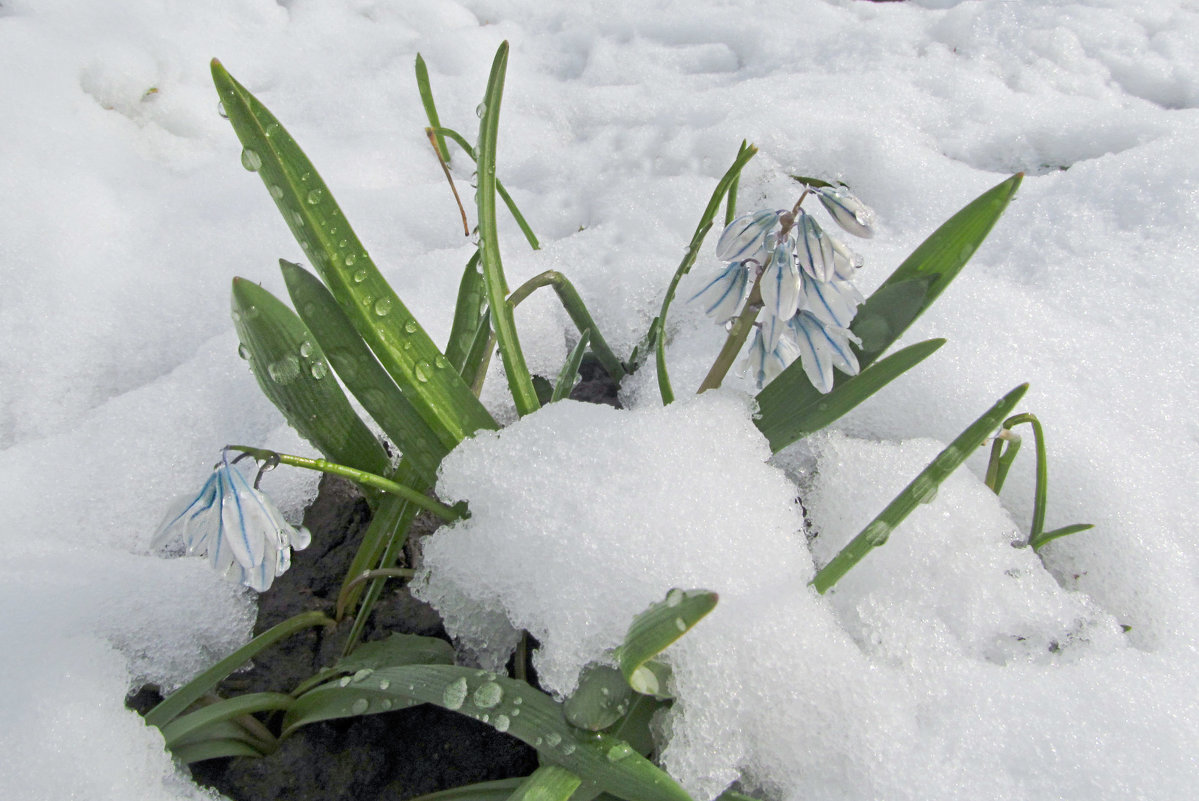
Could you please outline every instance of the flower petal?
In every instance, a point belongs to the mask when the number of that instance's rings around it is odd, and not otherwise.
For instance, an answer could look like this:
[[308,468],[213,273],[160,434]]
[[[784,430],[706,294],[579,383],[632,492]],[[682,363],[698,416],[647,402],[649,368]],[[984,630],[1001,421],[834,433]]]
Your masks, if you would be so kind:
[[864,298],[851,282],[835,279],[828,282],[804,281],[801,308],[809,312],[825,324],[847,329],[856,315],[858,306],[864,302]]
[[834,267],[837,279],[848,280],[853,278],[856,272],[862,265],[862,258],[836,238],[825,233],[826,237],[832,246]]
[[765,239],[772,229],[777,225],[781,211],[759,210],[736,217],[724,230],[716,245],[716,257],[723,261],[742,261],[752,258],[761,261],[766,248]]
[[800,210],[799,232],[796,252],[800,263],[806,273],[817,281],[828,281],[835,275],[836,269],[833,247],[819,225],[812,216]]
[[702,299],[706,314],[720,321],[726,320],[737,313],[748,292],[748,278],[746,268],[740,263],[734,263],[729,265],[714,279],[690,299],[693,301]]
[[776,345],[784,323],[794,315],[799,305],[803,282],[793,254],[793,241],[786,238],[774,246],[770,263],[763,274],[759,285],[764,308],[769,318],[773,318],[780,322],[778,326],[770,325],[772,330],[765,343],[767,350],[772,350]]
[[859,364],[849,344],[851,341],[860,344],[860,340],[846,329],[825,324],[809,312],[802,311],[792,319],[792,327],[805,371],[814,387],[823,394],[833,389],[833,367],[851,375],[859,373]]
[[829,186],[813,189],[820,201],[841,228],[854,235],[865,238],[873,237],[874,212],[852,194],[843,188]]

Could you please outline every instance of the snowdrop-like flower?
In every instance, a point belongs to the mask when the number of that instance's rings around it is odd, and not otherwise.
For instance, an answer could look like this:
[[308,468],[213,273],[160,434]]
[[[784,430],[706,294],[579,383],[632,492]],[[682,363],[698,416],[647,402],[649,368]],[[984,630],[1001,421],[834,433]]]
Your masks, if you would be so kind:
[[826,324],[806,309],[791,319],[789,326],[805,372],[814,387],[823,394],[832,390],[834,377],[833,372],[834,367],[850,375],[856,375],[859,371],[859,365],[849,343],[861,345],[861,341],[846,328]]
[[156,550],[180,544],[187,555],[207,556],[210,565],[224,576],[261,592],[269,588],[274,578],[284,573],[290,567],[292,550],[306,548],[312,538],[306,528],[292,528],[269,498],[254,487],[230,460],[226,450],[198,494],[181,498],[167,514],[153,538],[151,547]]
[[843,229],[856,236],[868,238],[873,237],[874,212],[846,189],[830,186],[811,189],[828,212]]
[[759,210],[736,218],[726,227],[717,243],[716,254],[718,259],[729,262],[743,262],[749,260],[754,260],[763,263],[770,247],[766,239],[776,227],[783,212],[764,210]]
[[[788,235],[777,239],[771,252],[769,264],[763,272],[759,286],[763,304],[768,317],[775,320],[784,321],[794,315],[798,308],[802,290],[802,279],[795,259],[795,242],[792,236]],[[773,349],[777,343],[782,327],[772,325],[765,343],[768,349]]]
[[706,314],[720,321],[734,317],[749,293],[748,274],[744,266],[739,261],[728,265],[726,269],[695,295],[692,300],[702,299]]
[[799,229],[797,240],[797,254],[799,262],[805,272],[816,281],[829,281],[836,273],[836,264],[835,251],[831,238],[827,236],[817,222],[812,217],[801,210],[796,224]]

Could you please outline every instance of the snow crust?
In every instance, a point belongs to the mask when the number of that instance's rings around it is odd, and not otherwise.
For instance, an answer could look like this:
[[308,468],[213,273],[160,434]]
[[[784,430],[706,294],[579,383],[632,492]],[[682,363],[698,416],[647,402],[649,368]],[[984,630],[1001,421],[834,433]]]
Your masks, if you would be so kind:
[[[629,616],[675,584],[710,584],[723,594],[714,613],[670,651],[681,701],[670,721],[665,763],[701,798],[739,775],[774,798],[1189,798],[1194,795],[1199,547],[1193,537],[1199,495],[1199,347],[1190,333],[1199,307],[1199,9],[1189,0],[766,0],[765,2],[540,3],[531,0],[5,0],[0,5],[0,599],[5,607],[0,796],[37,800],[202,797],[120,697],[146,680],[172,687],[246,639],[254,600],[212,576],[198,560],[163,561],[146,544],[169,501],[195,489],[230,441],[304,452],[236,358],[227,289],[234,274],[284,295],[277,259],[304,260],[257,179],[237,162],[239,144],[217,112],[207,61],[215,55],[288,125],[322,172],[362,240],[436,340],[443,341],[470,246],[423,133],[424,118],[412,76],[417,51],[428,63],[443,122],[473,138],[482,86],[499,41],[512,41],[498,172],[543,241],[535,254],[502,218],[504,261],[512,287],[545,269],[569,275],[617,353],[627,354],[647,327],[716,181],[744,138],[761,149],[742,179],[741,208],[791,206],[795,174],[844,180],[879,213],[878,234],[861,247],[867,293],[944,218],[1017,170],[1027,174],[1017,199],[960,279],[905,342],[943,335],[950,341],[916,370],[837,424],[767,463],[744,404],[733,392],[661,410],[651,363],[622,386],[628,411],[553,408],[500,434],[468,443],[446,468],[444,491],[475,504],[510,491],[530,513],[499,504],[445,536],[490,539],[541,537],[540,569],[583,607],[550,632],[559,597],[547,585],[499,588],[529,564],[516,557],[484,589],[504,599],[499,631],[513,623],[546,628],[540,660],[565,692],[580,664],[609,648]],[[1050,544],[1043,561],[1010,545],[1031,518],[1031,460],[1022,455],[1001,499],[980,488],[978,458],[831,594],[819,599],[804,589],[811,567],[804,542],[820,565],[952,437],[1012,385],[1032,384],[1023,404],[1046,424],[1050,454],[1049,526],[1091,522],[1096,530]],[[722,339],[717,328],[685,302],[716,270],[710,239],[668,318],[670,379],[683,399],[699,383]],[[530,298],[516,315],[531,366],[555,375],[575,334],[551,297]],[[278,470],[263,484],[294,517],[313,491],[313,477]],[[604,559],[602,534],[630,525],[642,535],[621,545],[635,560]],[[571,500],[588,537],[554,537],[567,525],[549,499]],[[496,371],[483,395],[498,417],[515,417]],[[481,553],[450,561],[442,587],[454,586],[453,570],[469,571]],[[557,441],[578,441],[590,459],[555,451]],[[570,484],[527,468],[553,465]],[[463,187],[471,168],[461,156],[454,173]],[[811,525],[805,531],[793,498],[801,497]],[[480,459],[511,466],[492,476]]]

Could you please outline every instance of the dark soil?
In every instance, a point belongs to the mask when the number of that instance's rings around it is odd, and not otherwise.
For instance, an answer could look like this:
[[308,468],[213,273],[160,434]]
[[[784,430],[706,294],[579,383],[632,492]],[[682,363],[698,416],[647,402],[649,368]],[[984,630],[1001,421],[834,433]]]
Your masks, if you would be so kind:
[[[194,762],[189,766],[196,783],[216,789],[235,801],[261,801],[280,798],[297,801],[396,801],[477,782],[528,775],[538,766],[536,751],[518,740],[467,717],[428,705],[393,712],[312,724],[301,729],[281,743],[278,752],[260,759],[237,757]],[[304,524],[313,534],[312,545],[295,556],[292,567],[260,596],[255,635],[303,611],[320,610],[332,616],[337,593],[370,518],[370,507],[353,484],[325,475],[314,503],[305,511]],[[217,688],[222,697],[262,691],[286,692],[338,658],[352,621],[346,619],[333,631],[309,628],[263,651],[248,670],[232,675]],[[447,638],[438,614],[394,581],[379,599],[363,639],[377,639],[396,632]],[[582,379],[570,396],[578,400],[618,406],[616,386],[594,360],[587,359],[580,370]],[[144,714],[162,698],[152,685],[128,697],[126,705]],[[410,533],[411,541],[435,529],[437,523],[418,518]]]

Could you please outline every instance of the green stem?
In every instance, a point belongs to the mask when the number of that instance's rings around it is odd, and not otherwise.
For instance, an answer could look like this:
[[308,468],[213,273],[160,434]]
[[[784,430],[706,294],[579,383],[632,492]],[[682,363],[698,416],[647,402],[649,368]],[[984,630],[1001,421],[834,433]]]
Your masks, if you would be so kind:
[[229,449],[243,452],[260,461],[267,462],[274,462],[344,477],[362,485],[375,488],[402,498],[428,511],[446,521],[450,522],[463,518],[464,514],[433,499],[416,490],[372,473],[320,459],[291,455],[248,446],[230,445]]
[[581,335],[585,331],[591,331],[590,347],[612,379],[618,382],[626,375],[626,368],[603,338],[578,292],[564,275],[554,270],[549,270],[531,278],[511,293],[508,300],[515,308],[535,290],[544,286],[551,286]]
[[724,345],[698,390],[697,394],[719,387],[741,351],[759,313],[761,308],[761,299],[759,283],[755,282],[749,299],[730,329]]
[[356,587],[367,581],[378,578],[396,577],[401,578],[412,578],[415,574],[415,570],[408,568],[380,568],[378,569],[364,571],[353,578],[344,583],[339,593],[336,605],[336,617],[339,621],[344,614],[346,601],[348,600],[350,592]]

